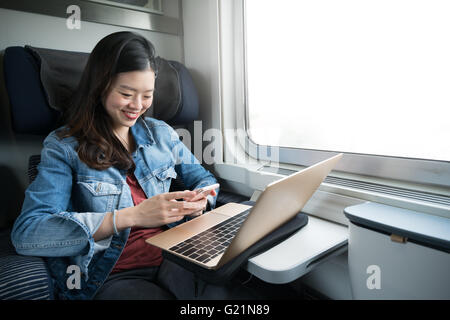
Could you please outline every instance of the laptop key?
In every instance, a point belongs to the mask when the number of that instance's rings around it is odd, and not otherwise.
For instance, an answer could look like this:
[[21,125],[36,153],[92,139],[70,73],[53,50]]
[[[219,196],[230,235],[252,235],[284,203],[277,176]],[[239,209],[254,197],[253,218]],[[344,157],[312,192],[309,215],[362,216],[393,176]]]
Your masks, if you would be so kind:
[[205,262],[203,261],[209,258],[209,255],[208,254],[204,254],[200,256],[196,259],[194,259],[200,262]]
[[203,241],[201,245],[206,247],[206,246],[210,245],[213,241],[210,239],[206,239],[208,240]]
[[207,251],[203,249],[201,249],[196,252],[201,255],[205,253]]
[[170,248],[173,251],[204,263],[215,257],[224,251],[228,246],[248,214],[251,210],[247,210],[225,221],[224,221],[219,224],[208,229]]
[[200,256],[199,255],[199,254],[195,252],[188,256],[190,258],[195,259]]
[[221,244],[219,241],[214,241],[216,242],[211,243],[211,246],[215,247]]
[[183,247],[181,248],[180,248],[176,250],[173,250],[176,252],[181,254],[188,249],[185,248]]
[[182,253],[183,255],[188,256],[197,251],[195,248],[192,248]]

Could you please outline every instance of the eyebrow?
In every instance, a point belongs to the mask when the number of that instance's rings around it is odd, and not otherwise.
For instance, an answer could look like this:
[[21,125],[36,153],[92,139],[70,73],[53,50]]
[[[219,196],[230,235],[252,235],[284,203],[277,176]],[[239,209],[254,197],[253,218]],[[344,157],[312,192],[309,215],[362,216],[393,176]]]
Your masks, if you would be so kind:
[[[118,87],[132,91],[136,91],[134,92],[138,91],[134,88],[130,87],[126,85],[121,85]],[[145,91],[144,92],[154,91],[154,89],[149,89]]]

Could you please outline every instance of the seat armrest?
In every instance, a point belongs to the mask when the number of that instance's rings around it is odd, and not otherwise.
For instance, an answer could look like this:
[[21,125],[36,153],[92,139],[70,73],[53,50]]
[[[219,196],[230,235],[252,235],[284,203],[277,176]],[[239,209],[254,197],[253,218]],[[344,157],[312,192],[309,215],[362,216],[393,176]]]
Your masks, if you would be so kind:
[[3,230],[0,234],[0,300],[48,300],[54,298],[53,291],[52,282],[47,270],[44,259],[40,257],[18,255],[11,243],[10,236],[10,230]]

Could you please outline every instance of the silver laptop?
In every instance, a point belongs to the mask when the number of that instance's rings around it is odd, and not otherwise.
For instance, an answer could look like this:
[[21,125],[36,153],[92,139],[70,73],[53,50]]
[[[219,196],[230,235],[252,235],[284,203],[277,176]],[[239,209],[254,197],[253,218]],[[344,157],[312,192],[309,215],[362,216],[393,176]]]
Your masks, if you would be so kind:
[[236,203],[228,203],[188,222],[179,225],[146,240],[146,242],[208,269],[217,269],[238,255],[268,234],[276,229],[295,216],[303,207],[343,155],[339,154],[330,158],[269,184],[261,194],[253,207]]

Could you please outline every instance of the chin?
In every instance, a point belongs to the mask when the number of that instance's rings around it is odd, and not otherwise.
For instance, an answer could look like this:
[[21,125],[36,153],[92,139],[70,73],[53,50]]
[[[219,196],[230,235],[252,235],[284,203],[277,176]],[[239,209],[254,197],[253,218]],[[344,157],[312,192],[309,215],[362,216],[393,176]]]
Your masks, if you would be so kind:
[[128,121],[121,124],[124,126],[130,127],[134,126],[139,118],[136,118],[138,119]]

